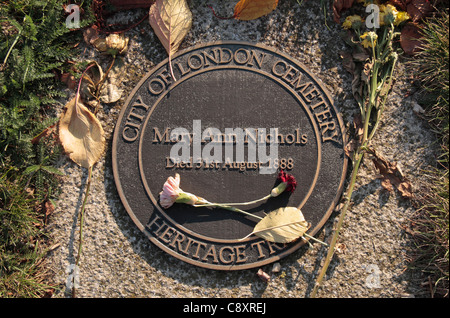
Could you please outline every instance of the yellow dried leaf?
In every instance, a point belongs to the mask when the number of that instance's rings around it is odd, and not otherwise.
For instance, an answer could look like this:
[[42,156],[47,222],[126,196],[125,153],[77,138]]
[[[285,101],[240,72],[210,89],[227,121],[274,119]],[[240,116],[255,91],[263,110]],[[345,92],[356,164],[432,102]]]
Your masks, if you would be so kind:
[[150,7],[149,18],[150,24],[169,55],[170,56],[176,52],[183,39],[189,31],[192,25],[192,14],[185,0],[158,0]]
[[60,118],[59,127],[59,135],[60,141],[65,151],[74,162],[83,167],[88,168],[95,164],[99,160],[103,153],[105,148],[105,141],[103,128],[98,120],[81,102],[79,98],[75,97],[66,104],[65,111]]
[[251,20],[256,19],[269,13],[276,9],[279,0],[240,0],[236,5],[234,11],[234,18],[241,20]]
[[308,223],[299,209],[294,207],[286,207],[284,208],[280,208],[269,213],[256,225],[253,231],[249,235],[255,235],[271,242],[282,243],[289,243],[301,237],[308,229]]

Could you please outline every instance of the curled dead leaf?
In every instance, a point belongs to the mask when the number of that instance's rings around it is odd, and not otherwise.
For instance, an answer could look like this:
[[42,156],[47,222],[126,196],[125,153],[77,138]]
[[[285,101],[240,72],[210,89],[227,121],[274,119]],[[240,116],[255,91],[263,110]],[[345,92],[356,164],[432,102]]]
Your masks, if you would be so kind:
[[353,75],[351,86],[353,95],[360,106],[362,104],[363,98],[363,86],[368,77],[364,73],[371,70],[367,68],[370,64],[369,56],[364,48],[359,43],[355,43],[348,37],[347,41],[352,47],[352,52],[347,52],[345,51],[341,52],[341,55],[343,66],[349,73]]
[[352,54],[354,60],[358,62],[366,62],[370,57],[366,50],[363,51],[355,52],[354,51],[353,56]]
[[403,173],[396,163],[392,163],[390,162],[379,154],[371,147],[368,152],[372,155],[372,160],[374,163],[375,167],[379,170],[380,174],[379,179],[381,179],[381,184],[383,188],[390,192],[394,190],[394,186],[401,193],[402,197],[410,199],[414,197],[411,184],[409,180],[405,177]]
[[107,50],[108,53],[114,56],[125,53],[128,47],[129,38],[125,36],[121,33],[122,34],[114,34],[114,33],[109,35],[105,38],[105,42]]
[[103,128],[98,120],[81,102],[78,95],[66,104],[65,111],[62,115],[59,122],[59,135],[60,141],[65,151],[74,162],[83,167],[88,168],[92,166],[99,160],[103,153],[105,148],[105,141]]
[[86,44],[91,45],[93,45],[96,40],[99,39],[99,34],[98,27],[95,25],[85,29],[83,32],[83,38]]
[[234,17],[239,20],[251,20],[256,19],[268,14],[276,9],[279,0],[240,0],[236,5],[234,9]]
[[347,246],[343,243],[337,243],[335,246],[335,252],[338,254],[345,254],[347,250]]
[[349,52],[344,51],[340,53],[340,56],[342,60],[342,64],[345,70],[347,70],[349,73],[354,74],[355,68],[355,62],[354,62],[352,54]]
[[363,137],[363,125],[362,118],[360,114],[358,114],[353,118],[354,137],[348,142],[344,148],[344,151],[346,155],[350,158],[352,158],[354,151],[361,145]]
[[85,100],[95,97],[97,89],[104,76],[103,71],[101,67],[96,61],[93,61],[88,64],[92,65],[83,75],[83,80],[81,83],[81,87],[80,91],[82,99]]
[[372,60],[368,60],[368,61],[364,63],[363,68],[361,74],[361,80],[364,82],[368,83],[371,78],[371,75],[374,64],[374,61]]

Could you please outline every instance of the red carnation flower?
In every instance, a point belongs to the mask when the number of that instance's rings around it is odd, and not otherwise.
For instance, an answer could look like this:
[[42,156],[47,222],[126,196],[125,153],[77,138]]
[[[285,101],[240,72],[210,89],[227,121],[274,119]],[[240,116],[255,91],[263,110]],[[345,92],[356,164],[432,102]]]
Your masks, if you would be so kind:
[[291,192],[292,193],[296,189],[297,183],[297,182],[294,176],[285,172],[283,171],[285,170],[281,170],[279,173],[278,178],[280,181],[287,184],[285,191]]

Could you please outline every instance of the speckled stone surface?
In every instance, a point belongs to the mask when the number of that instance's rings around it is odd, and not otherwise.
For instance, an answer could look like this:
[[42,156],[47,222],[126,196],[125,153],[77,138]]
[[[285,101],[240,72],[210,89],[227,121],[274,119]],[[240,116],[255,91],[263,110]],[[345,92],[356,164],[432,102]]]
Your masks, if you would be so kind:
[[[106,134],[108,149],[103,159],[95,165],[85,216],[83,250],[80,263],[77,297],[265,297],[302,298],[309,297],[328,249],[315,242],[311,248],[305,246],[280,261],[281,271],[273,274],[270,283],[263,282],[256,274],[257,269],[230,272],[209,270],[192,266],[170,256],[155,246],[136,227],[122,205],[115,188],[111,164],[111,145],[114,126],[127,95],[147,71],[167,57],[164,49],[146,21],[125,34],[130,38],[128,53],[123,57],[125,76],[120,88],[124,90],[122,98],[116,103],[103,106],[98,115]],[[353,198],[354,204],[346,216],[339,240],[346,246],[345,252],[334,257],[318,295],[323,298],[426,297],[426,292],[422,288],[420,274],[407,269],[406,253],[412,243],[402,227],[414,211],[410,203],[395,192],[389,193],[382,189],[373,165],[368,159],[362,167]],[[231,15],[236,1],[190,1],[194,21],[191,30],[183,42],[180,49],[203,43],[221,40],[237,40],[264,44],[278,49],[303,63],[325,86],[334,98],[335,104],[341,111],[346,124],[351,122],[358,107],[351,93],[351,76],[343,68],[338,52],[347,49],[340,35],[340,27],[328,18],[327,23],[319,1],[304,1],[301,6],[294,0],[280,2],[277,9],[269,15],[253,21],[219,20],[213,16],[206,4],[212,4],[220,15]],[[403,97],[410,90],[404,65],[399,64],[395,86],[389,98],[383,120],[374,142],[376,149],[389,160],[397,162],[414,187],[421,178],[420,169],[426,167],[434,158],[432,133],[414,111],[415,96]],[[70,265],[74,263],[78,248],[79,216],[87,180],[87,170],[78,166],[65,157],[61,157],[57,167],[64,173],[62,192],[49,224],[51,239],[60,245],[50,253],[48,263],[54,274],[54,282],[61,288],[54,293],[54,297],[70,297],[66,284],[70,276]],[[109,60],[91,47],[87,47],[80,59],[96,59],[105,69]],[[335,211],[318,236],[326,241],[331,238],[333,225],[340,213]],[[142,10],[132,10],[114,18],[123,21],[146,13]],[[273,265],[266,265],[262,269],[269,273]],[[61,101],[61,111],[66,101]]]

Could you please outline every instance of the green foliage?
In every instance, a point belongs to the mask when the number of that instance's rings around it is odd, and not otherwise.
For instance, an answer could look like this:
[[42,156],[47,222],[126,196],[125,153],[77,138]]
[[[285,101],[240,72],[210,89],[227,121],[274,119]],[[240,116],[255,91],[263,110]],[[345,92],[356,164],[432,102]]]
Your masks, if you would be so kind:
[[[66,96],[58,88],[58,83],[55,78],[55,74],[62,71],[67,67],[63,64],[76,52],[70,46],[79,34],[75,34],[66,27],[63,6],[66,2],[61,0],[39,1],[24,1],[16,0],[0,7],[0,15],[7,18],[1,20],[3,28],[8,31],[0,33],[0,61],[4,62],[0,76],[0,138],[1,160],[8,156],[14,162],[20,165],[26,165],[31,163],[29,141],[33,137],[28,134],[38,126],[44,109],[50,105],[55,104],[55,98]],[[85,20],[83,24],[89,22]]]
[[12,169],[0,176],[0,278],[0,297],[36,297],[48,287],[38,277],[38,268],[36,265],[39,261],[42,252],[38,249],[39,241],[43,234],[42,229],[34,225],[42,222],[38,214],[35,210],[35,200],[33,196],[25,186],[26,185],[25,178],[18,179],[14,169]]
[[425,24],[423,29],[424,39],[423,49],[418,53],[417,59],[411,63],[419,70],[417,73],[422,83],[426,93],[421,102],[426,106],[431,118],[431,122],[434,126],[438,134],[442,139],[444,145],[447,145],[446,154],[447,158],[446,163],[448,166],[449,120],[449,14],[445,11],[441,11],[439,17],[428,20]]
[[[57,118],[51,118],[52,109],[60,96],[65,98],[56,75],[68,71],[67,61],[78,54],[73,44],[81,40],[81,32],[74,32],[66,27],[64,6],[68,2],[61,0],[12,0],[0,2],[0,105],[0,297],[41,297],[49,287],[44,283],[45,271],[42,266],[45,249],[45,212],[52,200],[58,196],[60,172],[53,166],[62,151],[54,136],[48,135],[33,144],[31,140],[47,128],[56,123]],[[92,15],[85,14],[81,19],[81,28],[92,22]],[[90,1],[83,1],[84,12],[89,12]]]
[[419,208],[418,213],[413,222],[414,237],[420,252],[416,256],[413,265],[429,275],[430,279],[434,284],[432,294],[439,297],[448,297],[449,293],[449,184],[449,19],[448,8],[441,9],[437,16],[427,20],[423,28],[424,42],[422,49],[411,64],[421,82],[424,92],[420,101],[424,106],[431,125],[439,139],[441,147],[441,153],[438,159],[437,167],[431,167],[426,173],[428,181],[422,188],[417,199]]

